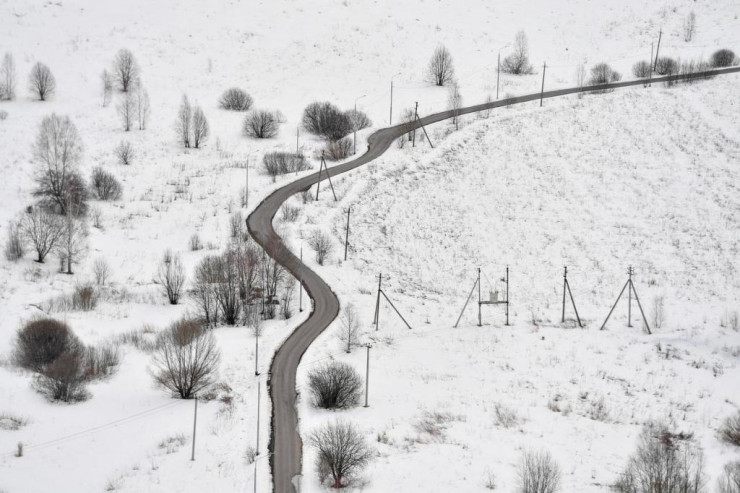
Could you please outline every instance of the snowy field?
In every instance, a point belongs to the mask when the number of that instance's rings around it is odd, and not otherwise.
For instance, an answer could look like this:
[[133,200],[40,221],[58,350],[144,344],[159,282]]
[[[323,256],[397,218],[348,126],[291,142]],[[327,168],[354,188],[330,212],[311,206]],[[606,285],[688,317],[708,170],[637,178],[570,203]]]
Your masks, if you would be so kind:
[[[564,491],[595,491],[613,480],[631,450],[641,421],[668,413],[701,436],[712,476],[731,455],[712,435],[718,421],[736,407],[738,335],[720,324],[738,310],[738,110],[737,75],[687,87],[630,91],[502,110],[483,122],[468,117],[459,133],[444,123],[431,129],[437,148],[394,149],[380,161],[336,181],[343,202],[307,205],[297,224],[285,225],[296,250],[300,233],[322,225],[338,239],[330,266],[319,269],[344,302],[355,301],[370,329],[375,274],[391,275],[386,289],[415,327],[409,334],[384,306],[379,341],[372,351],[371,407],[350,412],[380,453],[366,474],[368,491],[481,490],[490,471],[503,491],[510,489],[519,450],[529,447],[549,448],[564,466]],[[219,381],[232,388],[200,406],[196,462],[190,462],[192,401],[174,400],[152,386],[150,355],[123,345],[121,363],[114,376],[90,385],[90,400],[70,406],[50,403],[32,389],[33,376],[9,364],[15,332],[45,304],[93,277],[93,262],[104,257],[113,273],[106,297],[94,312],[52,312],[68,323],[85,344],[104,344],[127,332],[159,331],[195,308],[190,300],[173,308],[152,278],[166,248],[182,255],[189,275],[201,258],[227,247],[233,214],[245,215],[271,190],[295,177],[280,177],[275,184],[258,169],[265,151],[295,149],[301,112],[309,102],[325,100],[366,111],[378,128],[388,124],[390,82],[393,77],[393,122],[418,100],[421,115],[446,108],[447,90],[430,87],[422,73],[436,44],[445,44],[453,54],[464,105],[495,97],[496,53],[525,29],[534,66],[547,62],[546,89],[574,85],[577,65],[609,61],[629,79],[632,63],[647,58],[661,28],[663,54],[684,58],[707,57],[717,46],[737,47],[740,7],[735,1],[590,2],[458,2],[280,1],[35,2],[0,0],[0,54],[14,54],[19,97],[0,106],[9,116],[0,122],[0,238],[34,199],[32,144],[41,120],[53,112],[72,117],[84,143],[83,177],[98,165],[116,175],[124,187],[121,201],[92,203],[101,215],[101,228],[89,226],[88,248],[73,277],[59,274],[56,255],[37,265],[29,252],[20,262],[0,261],[0,411],[26,420],[21,430],[0,429],[0,492],[84,491],[242,491],[253,484],[254,467],[244,457],[255,441],[256,393],[254,338],[244,327],[220,327],[215,332],[223,357]],[[123,132],[114,101],[104,108],[99,77],[121,47],[135,53],[152,106],[148,130]],[[623,305],[605,333],[595,331],[623,283],[628,263],[637,269],[636,286],[648,312],[656,295],[665,297],[667,320],[652,338],[625,327]],[[472,307],[457,330],[450,329],[480,265],[493,285],[507,263],[512,269],[512,327],[501,328],[502,310],[485,308],[483,329],[475,327]],[[233,85],[252,94],[256,107],[281,111],[286,119],[276,140],[259,141],[241,136],[242,114],[217,109],[219,95]],[[203,150],[181,149],[172,126],[183,93],[206,111],[212,134]],[[563,264],[570,265],[572,289],[588,330],[565,330],[557,323]],[[34,101],[26,89],[27,74],[37,60],[49,65],[57,80],[57,93],[47,102]],[[263,373],[274,350],[303,317],[268,322],[259,352]],[[269,407],[262,377],[262,414],[258,490],[270,490],[266,453]],[[542,73],[517,78],[501,74],[501,96],[539,91]],[[339,352],[332,326],[306,356],[298,378],[317,360]],[[338,264],[344,206],[353,206],[351,262]],[[429,412],[443,412],[444,432],[429,438],[414,427]],[[112,152],[121,141],[131,141],[137,153],[133,165],[119,165]],[[691,10],[697,14],[698,32],[692,42],[683,42],[680,26]],[[515,411],[517,425],[503,430],[495,421],[496,403]],[[307,431],[328,416],[311,410],[303,398],[301,430]],[[300,131],[298,147],[314,159],[324,143]],[[304,489],[317,489],[311,449],[306,449]],[[593,421],[588,413],[603,398],[609,417]],[[193,253],[187,245],[191,236],[198,233],[206,249]],[[246,164],[249,168],[249,207],[242,205]],[[365,356],[357,349],[347,358],[362,369]],[[555,414],[546,404],[557,396],[562,412]],[[24,458],[14,457],[19,441],[25,445]],[[372,128],[358,133],[358,150]]]
[[[336,321],[309,350],[299,373],[303,432],[340,415],[357,423],[378,452],[362,491],[484,491],[491,474],[502,491],[513,491],[521,451],[548,449],[561,464],[563,492],[598,492],[614,482],[633,451],[642,423],[665,419],[681,430],[693,431],[705,450],[707,474],[713,479],[727,461],[738,458],[738,451],[719,441],[715,432],[723,419],[738,409],[740,333],[729,322],[740,308],[738,196],[737,159],[740,154],[737,82],[736,76],[689,87],[642,89],[556,101],[493,113],[489,119],[468,118],[459,132],[442,137],[453,128],[448,122],[432,128],[438,147],[396,151],[336,182],[340,203],[329,202],[328,194],[311,206],[293,234],[295,243],[319,226],[334,233],[336,257],[342,258],[347,206],[352,208],[350,259],[320,269],[345,305],[352,301],[360,311],[365,342],[371,342],[370,407],[339,413],[315,411],[304,379],[312,368],[330,358],[349,362],[364,376],[366,349],[343,354]],[[481,266],[483,293],[505,289],[499,279],[511,267],[511,327],[504,326],[503,307],[483,307],[483,326],[478,328],[475,302],[469,305],[458,329],[452,328]],[[636,269],[635,286],[654,334],[646,335],[633,299],[633,328],[627,328],[626,294],[603,332],[598,330],[627,278],[629,264]],[[390,277],[383,288],[414,329],[409,331],[387,303],[381,302],[381,328],[377,333],[372,325],[377,273]],[[569,304],[566,323],[561,325],[562,265],[569,265],[569,280],[585,329],[578,329]],[[318,491],[312,465],[314,450],[305,446],[305,491]],[[654,327],[655,298],[665,298],[665,322]]]

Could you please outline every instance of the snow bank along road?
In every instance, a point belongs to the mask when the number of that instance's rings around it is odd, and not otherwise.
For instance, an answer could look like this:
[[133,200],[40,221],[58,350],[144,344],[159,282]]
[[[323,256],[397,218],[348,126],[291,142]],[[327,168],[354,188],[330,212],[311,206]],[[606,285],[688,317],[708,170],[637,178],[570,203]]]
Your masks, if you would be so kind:
[[[339,301],[328,284],[312,270],[301,265],[299,258],[289,251],[272,227],[272,220],[283,203],[291,196],[309,188],[318,181],[319,173],[314,173],[291,183],[275,191],[259,204],[247,220],[248,229],[255,241],[296,278],[302,277],[306,289],[313,303],[311,314],[286,340],[274,355],[270,369],[269,387],[272,403],[272,430],[270,444],[274,491],[278,493],[291,493],[297,490],[301,466],[302,443],[298,430],[298,419],[296,407],[296,370],[301,358],[309,346],[336,317],[339,311]],[[453,109],[423,117],[420,122],[411,122],[379,130],[370,136],[368,151],[357,159],[329,168],[328,173],[333,176],[349,171],[370,162],[383,154],[395,140],[411,130],[454,117]],[[510,98],[463,108],[457,111],[458,116],[493,108],[582,92],[610,89],[646,84],[646,79],[550,91]],[[656,83],[740,72],[740,66],[700,73],[653,78],[651,83]]]

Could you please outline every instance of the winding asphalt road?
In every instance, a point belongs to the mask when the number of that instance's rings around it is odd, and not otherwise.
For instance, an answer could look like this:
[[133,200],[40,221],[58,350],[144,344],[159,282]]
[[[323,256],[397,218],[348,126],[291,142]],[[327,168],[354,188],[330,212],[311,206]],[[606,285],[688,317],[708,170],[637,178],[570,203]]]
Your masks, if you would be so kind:
[[[296,405],[296,370],[303,355],[309,346],[336,317],[339,311],[339,301],[327,283],[312,270],[304,266],[302,275],[305,287],[313,303],[312,314],[287,339],[277,351],[272,359],[268,384],[272,401],[272,431],[270,441],[271,461],[274,491],[278,493],[297,493],[302,464],[302,443],[298,428],[298,419]],[[284,244],[273,228],[272,220],[283,203],[291,196],[309,188],[318,181],[318,172],[293,182],[275,191],[259,204],[247,220],[248,230],[255,240],[296,278],[300,278],[300,261]],[[351,170],[368,163],[382,155],[396,139],[413,129],[454,117],[454,112],[450,110],[423,117],[420,122],[402,124],[378,130],[369,137],[369,150],[357,159],[329,168],[329,175],[334,176]],[[550,91],[505,99],[459,109],[456,114],[461,115],[504,106],[582,92],[612,89],[645,84],[645,79]],[[696,74],[653,78],[652,83],[740,72],[739,66]]]

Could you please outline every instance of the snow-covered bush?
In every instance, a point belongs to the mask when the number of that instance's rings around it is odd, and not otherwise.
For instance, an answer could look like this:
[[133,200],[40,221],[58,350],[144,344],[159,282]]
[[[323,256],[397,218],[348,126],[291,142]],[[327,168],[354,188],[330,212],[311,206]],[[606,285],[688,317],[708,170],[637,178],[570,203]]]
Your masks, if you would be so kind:
[[263,166],[267,174],[272,177],[274,182],[277,175],[308,170],[308,164],[303,154],[290,153],[288,152],[273,151],[265,154],[263,157]]
[[674,59],[669,57],[659,57],[656,62],[655,69],[656,72],[661,75],[674,75],[678,72],[679,66],[678,62]]
[[717,493],[740,493],[740,461],[736,461],[727,464],[724,466],[722,474],[718,479],[717,484]]
[[96,197],[101,200],[118,200],[121,196],[121,186],[120,184],[114,175],[104,170],[100,166],[93,169],[91,180],[91,185]]
[[533,68],[529,61],[528,40],[524,31],[519,31],[516,35],[514,45],[512,49],[512,53],[505,57],[501,64],[501,68],[504,72],[516,75],[524,75],[533,73]]
[[37,62],[32,69],[29,76],[29,89],[31,93],[39,98],[39,100],[44,101],[53,94],[56,88],[56,84],[55,79],[49,67],[40,62]]
[[163,288],[168,298],[170,304],[174,305],[178,304],[186,278],[185,270],[179,255],[174,255],[168,250],[165,254],[161,263],[158,269],[156,280]]
[[263,139],[276,137],[281,123],[275,113],[265,110],[254,110],[245,117],[243,124],[243,131],[246,136]]
[[319,265],[323,265],[326,258],[331,252],[333,249],[333,244],[330,236],[326,233],[320,230],[315,230],[308,240],[308,244],[314,251],[316,255],[316,260]]
[[73,402],[85,400],[89,395],[85,387],[86,381],[81,351],[65,351],[51,363],[45,366],[34,382],[35,388],[50,399],[66,402]]
[[649,77],[652,68],[651,67],[649,62],[644,60],[635,63],[632,68],[633,75],[637,78],[645,78]]
[[122,141],[116,148],[114,151],[115,156],[118,158],[120,164],[126,165],[130,165],[133,161],[135,154],[133,146],[130,142]]
[[245,91],[239,88],[234,88],[229,89],[224,92],[219,100],[219,105],[221,109],[236,111],[247,111],[253,106],[253,98]]
[[327,409],[343,409],[354,407],[359,401],[362,389],[362,379],[359,374],[353,367],[346,363],[335,361],[323,365],[309,372],[308,376],[309,388],[313,398],[313,402],[316,407]]
[[333,423],[328,423],[312,432],[309,437],[309,443],[317,449],[316,466],[319,477],[322,484],[331,476],[332,488],[342,488],[348,485],[357,474],[365,467],[372,457],[372,451],[361,434],[354,425],[338,420]]
[[[591,76],[589,82],[590,85],[600,85],[615,82],[621,80],[621,74],[613,69],[611,66],[605,63],[599,63],[591,68]],[[605,92],[608,90],[598,91],[599,92]]]
[[710,59],[710,63],[713,68],[718,68],[727,67],[731,66],[735,64],[735,55],[733,51],[728,49],[720,49],[713,53]]
[[338,140],[352,132],[353,126],[350,116],[331,103],[327,102],[315,102],[308,105],[304,110],[302,121],[303,128],[311,133],[332,141]]
[[727,417],[724,421],[719,431],[720,438],[724,441],[737,446],[740,447],[740,410],[733,415]]
[[346,137],[335,141],[329,141],[326,146],[326,157],[334,161],[344,159],[352,154],[353,142],[349,137]]
[[13,351],[13,360],[16,365],[34,371],[41,371],[47,365],[54,361],[65,352],[78,352],[81,347],[81,343],[66,323],[52,318],[41,318],[27,323],[17,333]]
[[553,493],[558,490],[560,481],[561,474],[559,466],[548,451],[541,451],[537,452],[525,451],[521,459],[518,471],[518,482],[517,493]]
[[16,261],[23,257],[24,253],[24,245],[20,226],[17,222],[12,222],[8,225],[4,250],[4,254],[7,261]]

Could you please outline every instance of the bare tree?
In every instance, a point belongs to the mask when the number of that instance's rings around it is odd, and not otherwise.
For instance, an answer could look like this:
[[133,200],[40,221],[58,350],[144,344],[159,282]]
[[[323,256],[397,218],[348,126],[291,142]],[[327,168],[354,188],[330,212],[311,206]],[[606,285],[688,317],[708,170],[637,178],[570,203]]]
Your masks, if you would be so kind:
[[111,100],[113,87],[113,79],[111,75],[106,68],[101,74],[101,81],[103,100],[103,107],[107,106]]
[[12,355],[12,359],[15,365],[37,372],[42,371],[45,366],[51,363],[65,352],[74,352],[79,350],[82,345],[66,323],[50,318],[40,318],[27,323],[17,332]]
[[84,202],[84,189],[80,189],[81,184],[75,176],[77,167],[82,155],[82,145],[76,127],[67,116],[61,117],[53,114],[42,120],[33,148],[33,154],[38,164],[36,170],[36,179],[37,187],[33,194],[42,197],[53,203],[62,214],[66,214],[67,205],[70,201],[69,195],[73,195],[72,202],[82,212],[81,202]]
[[351,424],[339,420],[333,423],[329,423],[313,431],[309,437],[309,443],[316,448],[318,453],[316,461],[317,470],[322,484],[329,476],[333,480],[333,488],[341,488],[345,486],[365,467],[372,457],[372,452],[361,433]]
[[100,167],[94,167],[91,180],[91,185],[96,197],[100,200],[118,200],[121,196],[121,186],[120,184],[113,174],[107,172]]
[[252,107],[253,101],[252,97],[244,90],[237,88],[230,88],[224,92],[219,101],[219,106],[223,109],[237,111],[247,111]]
[[8,224],[6,242],[4,248],[4,254],[7,261],[16,261],[23,257],[25,252],[22,233],[22,229],[20,223],[13,221]]
[[206,141],[209,135],[209,125],[206,117],[202,110],[199,106],[196,106],[193,111],[192,120],[192,126],[193,146],[197,149]]
[[218,278],[218,259],[214,256],[207,256],[201,260],[196,267],[192,282],[192,298],[198,308],[207,327],[215,326],[218,320],[218,300],[216,294],[215,284]]
[[653,298],[652,313],[652,325],[656,328],[661,328],[665,320],[664,300],[664,296],[657,296]]
[[277,299],[277,291],[280,284],[283,280],[285,276],[285,269],[273,257],[276,250],[280,247],[280,243],[269,243],[266,248],[266,252],[272,255],[263,255],[261,264],[262,268],[263,294],[267,301],[265,308],[264,318],[273,319],[275,316],[275,306],[272,301]]
[[95,261],[93,265],[93,272],[95,283],[99,286],[105,286],[109,279],[111,275],[111,270],[110,266],[107,261],[102,257],[98,257]]
[[302,126],[309,132],[331,141],[336,141],[349,134],[353,129],[353,124],[348,113],[343,112],[337,107],[329,102],[313,102],[304,109],[302,120]]
[[292,310],[292,306],[293,298],[295,290],[295,280],[291,277],[284,282],[282,294],[281,299],[281,314],[283,319],[287,320],[291,318],[293,313]]
[[684,19],[683,28],[683,34],[685,42],[690,42],[693,38],[696,31],[696,16],[693,11]]
[[250,305],[245,312],[246,325],[251,329],[251,333],[256,337],[261,336],[263,332],[264,322],[259,310],[255,305]]
[[210,389],[216,382],[221,356],[213,334],[196,321],[190,320],[183,320],[175,323],[170,329],[160,334],[158,338],[158,348],[154,355],[154,368],[153,373],[155,381],[160,387],[173,393],[183,399],[191,398]]
[[561,475],[559,467],[548,451],[541,451],[539,452],[524,452],[519,466],[518,475],[518,484],[517,493],[553,493],[558,490]]
[[460,94],[458,81],[454,80],[450,85],[448,89],[448,109],[453,110],[453,122],[455,125],[457,131],[459,128],[459,112],[462,105],[462,95]]
[[135,157],[135,152],[133,146],[130,142],[125,141],[121,141],[114,151],[115,156],[116,156],[121,164],[126,165],[130,165]]
[[647,61],[643,60],[635,63],[632,68],[633,75],[637,78],[645,78],[649,77],[652,70],[651,64]]
[[575,74],[576,80],[577,85],[581,91],[578,94],[578,98],[580,99],[584,96],[582,91],[586,80],[586,70],[585,63],[582,63],[577,66]]
[[722,474],[718,479],[717,484],[717,493],[740,493],[740,461],[737,461],[728,463],[724,466]]
[[274,113],[266,110],[254,110],[245,117],[243,124],[244,135],[255,138],[272,138],[276,136],[278,132],[280,123]]
[[87,230],[83,221],[76,219],[71,207],[68,207],[66,217],[64,223],[64,231],[61,239],[58,245],[58,254],[63,264],[66,263],[66,274],[73,275],[72,264],[77,262],[80,255],[85,251],[86,247]]
[[340,321],[341,325],[339,333],[339,337],[342,342],[346,344],[346,352],[350,353],[352,347],[359,345],[359,318],[354,304],[348,303],[343,309]]
[[345,112],[345,113],[351,124],[353,131],[358,131],[371,126],[372,122],[365,112],[359,110],[351,109]]
[[125,131],[127,132],[131,130],[132,125],[136,117],[136,103],[134,93],[130,91],[124,93],[120,99],[116,107]]
[[85,400],[89,395],[85,388],[86,382],[82,355],[82,351],[68,351],[63,353],[51,363],[45,366],[40,375],[38,375],[34,383],[35,388],[52,400],[57,400],[65,402],[73,402]]
[[355,406],[359,400],[362,388],[362,379],[356,370],[345,362],[334,361],[323,365],[311,371],[308,376],[309,386],[315,407],[330,409],[343,409]]
[[166,251],[162,261],[158,269],[156,280],[164,289],[170,303],[174,305],[178,304],[181,296],[182,289],[186,281],[186,277],[183,265],[179,255],[173,255],[170,250]]
[[119,89],[123,92],[128,92],[138,84],[139,76],[139,67],[133,54],[128,49],[120,49],[116,55],[113,66],[113,74],[115,79],[119,86]]
[[29,89],[31,93],[38,96],[41,101],[45,101],[49,96],[53,94],[56,88],[56,84],[55,79],[51,71],[47,66],[40,62],[38,62],[32,67],[29,78]]
[[430,82],[438,86],[442,86],[454,80],[454,67],[451,54],[445,46],[439,45],[435,50],[427,68],[427,77]]
[[3,58],[2,65],[0,65],[0,99],[5,100],[13,100],[15,97],[16,76],[15,63],[13,57],[10,53],[6,53]]
[[65,228],[64,219],[45,211],[41,208],[35,207],[32,211],[24,215],[22,222],[22,228],[23,236],[36,252],[37,256],[37,262],[43,263],[47,255],[55,248],[57,244],[63,237]]
[[531,74],[533,70],[532,66],[529,61],[529,49],[527,36],[524,31],[519,31],[516,35],[513,48],[512,49],[512,53],[505,58],[502,63],[502,71],[516,75]]
[[701,448],[694,442],[692,434],[671,432],[664,423],[652,423],[645,426],[641,434],[637,451],[629,460],[626,468],[615,485],[615,489],[621,493],[700,493],[704,491],[703,467],[703,456]]
[[720,439],[730,444],[740,447],[740,410],[734,414],[726,418],[718,431]]
[[326,258],[331,252],[333,249],[333,244],[329,235],[320,230],[315,230],[309,238],[308,241],[309,246],[315,251],[317,261],[319,265],[323,265]]
[[175,128],[178,135],[185,148],[189,148],[191,144],[192,134],[192,108],[186,95],[183,95],[182,101],[178,113],[177,119],[175,124]]
[[141,83],[136,88],[135,100],[136,112],[139,130],[145,130],[148,122],[150,111],[150,102],[148,93]]

